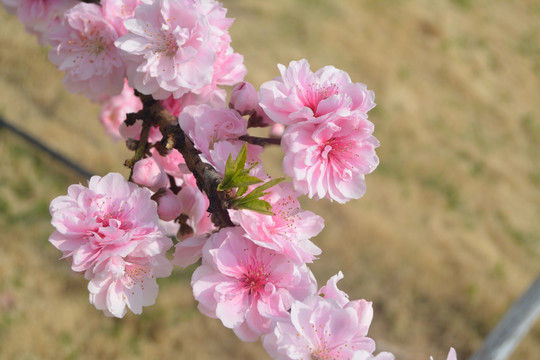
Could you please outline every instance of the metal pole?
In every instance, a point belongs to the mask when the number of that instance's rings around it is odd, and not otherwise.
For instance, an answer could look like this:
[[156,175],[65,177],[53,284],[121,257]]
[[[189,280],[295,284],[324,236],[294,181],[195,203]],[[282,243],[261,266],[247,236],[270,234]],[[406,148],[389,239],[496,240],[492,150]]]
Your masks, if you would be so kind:
[[540,314],[540,274],[529,288],[510,308],[499,323],[488,336],[482,346],[469,360],[507,360],[522,339],[529,331],[537,319]]

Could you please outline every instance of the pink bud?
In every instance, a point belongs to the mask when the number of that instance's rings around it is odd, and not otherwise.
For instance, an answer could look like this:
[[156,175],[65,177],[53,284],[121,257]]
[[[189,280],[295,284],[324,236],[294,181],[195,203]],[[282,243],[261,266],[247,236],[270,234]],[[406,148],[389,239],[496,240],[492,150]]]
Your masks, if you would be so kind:
[[285,126],[284,125],[279,123],[275,123],[275,124],[271,126],[270,131],[270,136],[274,138],[281,138],[285,130]]
[[182,204],[180,200],[170,189],[167,189],[162,192],[159,192],[152,198],[158,202],[158,207],[157,211],[160,219],[166,221],[170,221],[176,219],[181,214],[183,209]]
[[136,162],[134,166],[133,171],[132,181],[138,184],[149,188],[154,191],[156,191],[160,188],[168,186],[168,179],[166,174],[160,165],[155,161],[153,157],[149,157],[140,160]]
[[249,115],[256,111],[259,106],[259,97],[255,89],[251,83],[247,82],[242,82],[235,86],[231,93],[230,102],[229,106],[234,109],[238,111],[241,115]]

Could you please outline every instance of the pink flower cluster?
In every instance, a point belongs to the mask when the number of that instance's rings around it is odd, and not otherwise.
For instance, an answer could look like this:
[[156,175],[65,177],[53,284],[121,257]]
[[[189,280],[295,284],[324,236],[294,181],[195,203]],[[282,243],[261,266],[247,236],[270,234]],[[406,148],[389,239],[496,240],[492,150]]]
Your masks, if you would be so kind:
[[125,65],[120,56],[120,51],[113,45],[119,35],[113,24],[107,20],[101,7],[95,4],[80,3],[65,12],[63,21],[50,30],[48,43],[52,46],[49,52],[49,58],[61,71],[65,71],[64,83],[69,91],[83,94],[92,99],[97,100],[104,95],[115,95],[120,93],[124,85]]
[[283,165],[284,172],[292,178],[296,190],[315,199],[327,198],[342,203],[362,197],[365,192],[364,176],[374,170],[378,164],[378,156],[374,153],[380,142],[372,135],[374,125],[367,119],[367,112],[374,107],[374,94],[362,83],[352,83],[347,73],[330,66],[326,66],[314,73],[310,69],[309,63],[305,60],[291,62],[288,68],[279,64],[281,77],[263,84],[260,89],[260,105],[268,117],[277,123],[287,126],[284,132],[281,145],[285,153]]
[[123,317],[126,312],[126,305],[133,313],[140,314],[143,306],[154,305],[158,290],[156,278],[170,276],[173,267],[165,257],[165,253],[173,244],[159,225],[156,209],[157,204],[150,199],[152,193],[147,189],[128,182],[119,174],[111,173],[103,177],[94,176],[89,180],[88,188],[81,185],[70,185],[67,195],[58,197],[51,202],[50,209],[52,224],[56,229],[49,238],[50,242],[63,253],[63,258],[70,258],[72,271],[83,272],[89,281],[90,302],[108,315]]
[[[309,266],[322,252],[312,239],[324,229],[324,219],[301,207],[297,195],[343,203],[364,196],[366,176],[379,165],[375,150],[379,145],[367,114],[374,105],[374,94],[362,83],[353,83],[347,73],[328,65],[313,73],[307,60],[291,61],[288,67],[279,64],[280,77],[262,84],[258,93],[250,83],[242,81],[246,73],[242,55],[234,52],[228,30],[233,22],[221,4],[214,0],[100,0],[100,5],[69,0],[1,0],[49,49],[49,59],[65,74],[64,81],[69,91],[81,93],[103,105],[99,118],[107,133],[116,140],[126,140],[131,149],[138,147],[128,182],[118,173],[92,177],[87,186],[71,185],[67,194],[51,201],[50,211],[55,229],[49,240],[71,264],[71,270],[82,273],[89,282],[90,302],[108,316],[123,317],[128,309],[137,314],[157,300],[157,278],[170,276],[173,263],[183,269],[201,260],[190,281],[201,313],[219,320],[243,341],[262,339],[263,346],[274,359],[316,359],[391,360],[395,357],[386,351],[375,355],[375,341],[367,335],[373,316],[372,302],[350,299],[336,284],[343,276],[340,272],[319,289]],[[196,161],[213,170],[215,177],[232,178],[237,184],[229,187],[218,205],[204,191],[203,177],[187,168],[196,160],[180,146],[170,149],[170,133],[158,127],[156,119],[148,119],[149,96],[178,119],[178,126],[171,126],[198,150]],[[284,152],[283,171],[293,180],[279,183],[266,174],[261,163],[262,146],[278,143]],[[247,134],[252,127],[269,127],[268,139]],[[212,221],[218,206],[226,214],[227,222]],[[235,86],[228,101],[224,86]],[[173,260],[169,261],[166,252],[172,248],[175,237]],[[451,349],[447,360],[456,360],[455,351]]]
[[213,1],[171,0],[157,0],[152,3],[141,3],[135,10],[134,18],[123,21],[128,33],[117,40],[116,45],[123,53],[123,57],[127,65],[128,77],[131,86],[144,94],[151,94],[154,98],[163,100],[171,96],[177,99],[189,93],[210,97],[217,84],[232,85],[244,76],[246,71],[242,64],[242,57],[234,53],[230,47],[230,37],[227,31],[233,20],[226,18],[226,12],[219,3]]
[[308,358],[341,360],[350,359],[369,359],[394,360],[393,354],[387,353],[382,353],[374,357],[375,343],[367,334],[373,315],[371,303],[364,300],[349,301],[348,296],[337,288],[337,282],[344,276],[340,273],[331,278],[325,286],[320,289],[318,294],[314,294],[300,301],[296,301],[292,304],[289,317],[282,321],[278,321],[273,332],[265,336],[263,340],[264,347],[274,359],[304,359]]

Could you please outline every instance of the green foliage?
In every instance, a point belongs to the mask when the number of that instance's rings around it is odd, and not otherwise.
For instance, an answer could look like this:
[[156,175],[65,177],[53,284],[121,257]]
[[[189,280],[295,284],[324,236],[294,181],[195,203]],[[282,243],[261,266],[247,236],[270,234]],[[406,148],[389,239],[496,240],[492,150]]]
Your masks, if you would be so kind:
[[247,186],[263,182],[259,179],[249,175],[249,171],[258,164],[256,163],[248,169],[245,169],[245,166],[247,158],[247,147],[245,143],[235,161],[230,154],[227,160],[224,177],[222,183],[218,185],[218,190],[221,191],[237,188],[243,192],[247,191]]
[[[266,190],[275,185],[283,181],[286,178],[276,178],[269,181],[259,186],[243,197],[239,197],[238,192],[235,198],[232,203],[234,208],[243,209],[247,209],[268,215],[273,215],[272,209],[270,204],[266,201],[259,198],[267,194]],[[245,193],[245,189],[241,194]]]
[[[266,190],[284,180],[284,178],[273,179],[257,187],[247,194],[248,186],[264,182],[262,180],[249,174],[249,171],[259,163],[256,163],[247,169],[245,167],[247,159],[247,147],[245,143],[235,160],[234,161],[231,154],[227,159],[224,177],[222,182],[218,186],[218,191],[237,189],[235,196],[231,201],[232,208],[237,209],[247,209],[268,215],[273,215],[271,205],[266,201],[259,198],[267,194]],[[242,197],[245,193],[246,195]]]

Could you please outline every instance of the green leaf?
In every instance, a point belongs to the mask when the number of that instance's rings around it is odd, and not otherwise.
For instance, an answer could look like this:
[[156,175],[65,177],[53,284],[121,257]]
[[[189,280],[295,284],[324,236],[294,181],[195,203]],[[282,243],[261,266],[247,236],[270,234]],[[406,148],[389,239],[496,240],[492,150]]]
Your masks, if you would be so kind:
[[244,171],[245,166],[247,159],[247,145],[245,142],[236,159],[236,163],[235,172],[238,173]]
[[247,157],[247,146],[248,145],[244,144],[237,157],[234,161],[231,153],[227,159],[224,177],[221,183],[219,184],[217,189],[220,191],[231,189],[242,186],[255,184],[263,181],[255,177],[249,176],[249,172],[255,165],[246,170],[245,168]]
[[227,158],[225,170],[224,177],[221,183],[219,184],[217,189],[220,191],[223,191],[227,189],[231,189],[230,184],[235,175],[235,170],[236,166],[235,162],[232,157],[232,154],[229,154],[228,158]]
[[264,181],[258,178],[249,175],[245,175],[241,174],[233,178],[231,182],[234,188],[238,187],[247,186],[263,182]]
[[277,178],[268,181],[265,183],[259,186],[254,189],[243,198],[247,200],[254,199],[258,198],[267,194],[264,191],[277,184],[285,180],[285,178]]
[[275,215],[272,211],[271,205],[266,201],[258,198],[267,194],[264,191],[286,179],[284,178],[277,178],[268,181],[254,189],[249,193],[243,197],[239,197],[247,191],[247,186],[239,188],[237,192],[236,197],[232,202],[233,207],[239,209],[247,209],[258,212],[262,214],[269,215]]
[[239,187],[236,193],[236,197],[240,197],[241,196],[248,190],[248,186],[243,186]]
[[274,215],[274,214],[271,210],[271,206],[267,201],[259,199],[252,199],[245,201],[240,201],[237,205],[236,203],[236,208],[252,210],[265,215]]
[[244,196],[242,197],[247,191],[249,186],[263,182],[264,181],[249,174],[249,171],[255,167],[257,163],[249,167],[249,169],[245,169],[247,158],[247,145],[244,144],[236,159],[233,159],[231,154],[227,159],[224,177],[222,182],[218,185],[217,190],[222,191],[237,188],[235,198],[231,201],[232,208],[243,209],[247,209],[268,215],[273,215],[271,205],[266,201],[259,198],[267,194],[265,191],[286,179],[283,178],[272,179],[260,185]]

